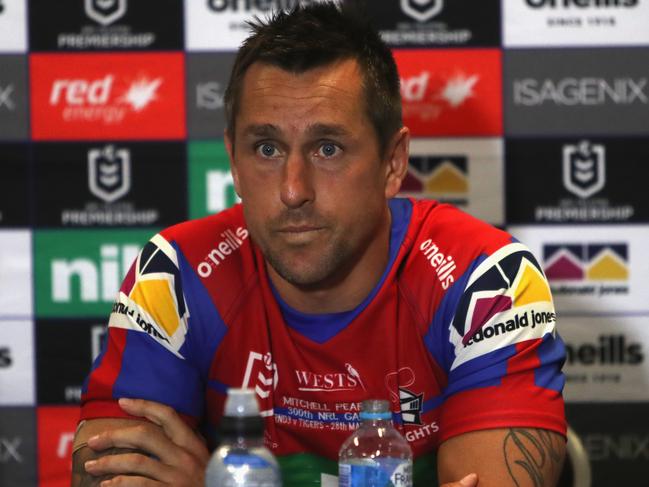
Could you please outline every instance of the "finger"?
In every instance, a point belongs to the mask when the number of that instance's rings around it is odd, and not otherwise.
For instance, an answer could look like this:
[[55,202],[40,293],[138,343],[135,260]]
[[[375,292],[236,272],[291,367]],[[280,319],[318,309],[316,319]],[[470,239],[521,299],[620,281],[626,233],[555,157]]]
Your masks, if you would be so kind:
[[196,463],[197,459],[173,443],[164,433],[161,428],[152,424],[142,422],[134,426],[105,431],[88,439],[88,446],[95,451],[105,450],[109,448],[127,448],[140,450],[158,457],[160,461],[168,465],[177,466],[185,462]]
[[137,475],[168,483],[172,478],[172,472],[171,468],[145,455],[137,453],[126,453],[128,454],[109,455],[93,460],[88,461],[84,463],[84,467],[87,472],[94,476],[98,476],[112,474],[120,474]]
[[209,458],[209,453],[204,443],[198,435],[184,422],[173,408],[156,402],[140,399],[131,399],[123,398],[118,400],[120,407],[133,416],[145,417],[152,422],[162,427],[166,435],[176,444],[182,448],[196,455],[198,459],[206,462]]
[[476,473],[471,473],[460,480],[456,482],[445,483],[440,487],[476,487],[478,484],[478,477]]

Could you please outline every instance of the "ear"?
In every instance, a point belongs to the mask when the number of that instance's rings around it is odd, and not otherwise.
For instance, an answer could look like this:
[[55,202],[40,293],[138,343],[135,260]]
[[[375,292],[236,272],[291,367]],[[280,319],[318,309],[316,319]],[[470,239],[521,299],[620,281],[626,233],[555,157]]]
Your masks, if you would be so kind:
[[409,156],[409,149],[410,135],[408,127],[403,127],[394,134],[393,138],[388,147],[386,168],[385,195],[387,199],[393,198],[400,190],[401,184],[407,173]]
[[230,162],[230,167],[234,185],[235,191],[240,198],[241,196],[240,184],[238,174],[238,169],[235,162],[234,153],[234,145],[233,141],[230,136],[229,131],[226,129],[224,132],[224,140],[225,148],[229,158]]

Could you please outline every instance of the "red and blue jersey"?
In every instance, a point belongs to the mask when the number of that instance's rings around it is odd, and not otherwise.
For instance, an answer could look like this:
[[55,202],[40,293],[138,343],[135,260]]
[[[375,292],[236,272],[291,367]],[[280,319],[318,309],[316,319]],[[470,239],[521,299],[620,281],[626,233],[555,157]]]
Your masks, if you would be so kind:
[[270,282],[262,254],[250,238],[240,205],[215,215],[173,226],[154,236],[143,249],[126,276],[110,316],[107,340],[84,386],[81,419],[127,416],[116,404],[119,397],[137,397],[169,404],[192,425],[219,423],[228,387],[255,388],[266,424],[266,443],[279,458],[285,485],[319,485],[326,474],[336,474],[338,448],[358,425],[360,401],[371,397],[391,400],[394,422],[411,444],[415,457],[415,484],[435,482],[435,450],[445,439],[471,431],[505,427],[543,428],[565,434],[564,406],[562,401],[564,346],[556,331],[556,317],[549,288],[542,269],[528,249],[507,234],[448,205],[407,199],[390,200],[392,220],[388,266],[370,294],[352,311],[327,314],[304,314],[285,304]]

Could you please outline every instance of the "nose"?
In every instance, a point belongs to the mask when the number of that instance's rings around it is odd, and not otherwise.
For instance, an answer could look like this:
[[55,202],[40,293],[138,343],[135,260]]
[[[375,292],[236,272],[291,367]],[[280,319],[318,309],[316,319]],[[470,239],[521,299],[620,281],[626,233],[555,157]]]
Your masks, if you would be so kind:
[[282,201],[287,208],[298,208],[312,201],[315,195],[313,186],[312,175],[312,169],[308,161],[301,153],[294,153],[289,156],[283,168],[280,196]]

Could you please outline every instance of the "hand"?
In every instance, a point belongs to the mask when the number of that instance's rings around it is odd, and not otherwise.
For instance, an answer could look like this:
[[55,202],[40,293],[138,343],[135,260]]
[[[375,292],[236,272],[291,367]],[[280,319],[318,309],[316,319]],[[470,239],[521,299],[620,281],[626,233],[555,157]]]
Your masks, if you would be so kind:
[[88,446],[96,452],[112,448],[121,448],[136,449],[142,451],[133,453],[129,452],[109,455],[85,463],[85,469],[91,476],[115,475],[112,479],[100,483],[101,487],[120,486],[149,487],[167,485],[182,487],[203,487],[206,464],[209,459],[209,453],[202,439],[188,427],[172,408],[155,402],[137,399],[119,399],[119,406],[130,415],[147,418],[151,423],[142,422],[133,426],[107,431],[88,439]]
[[474,487],[478,486],[478,477],[476,473],[471,473],[460,480],[456,482],[446,483],[439,487]]

